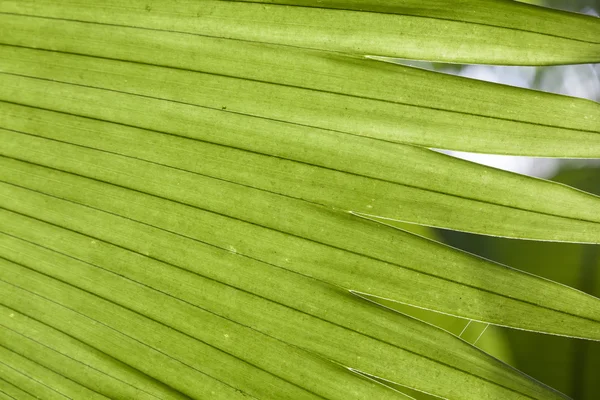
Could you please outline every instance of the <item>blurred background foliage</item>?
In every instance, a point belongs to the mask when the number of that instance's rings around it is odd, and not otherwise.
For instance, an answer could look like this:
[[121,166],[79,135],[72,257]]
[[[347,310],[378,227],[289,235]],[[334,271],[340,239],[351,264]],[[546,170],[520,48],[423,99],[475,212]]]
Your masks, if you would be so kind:
[[[514,367],[577,400],[600,400],[600,343],[515,330],[457,318],[378,299],[372,299],[381,304],[411,315],[447,330]],[[406,229],[463,250],[578,289],[600,298],[600,246],[526,241],[492,237],[406,225]],[[600,64],[540,67],[515,67],[442,64],[396,60],[400,63],[467,77],[600,101]],[[566,184],[600,196],[600,160],[562,160],[449,152],[450,154],[484,164]],[[600,12],[600,0],[521,0],[528,3],[598,16]],[[418,399],[434,398],[404,388],[396,388]]]

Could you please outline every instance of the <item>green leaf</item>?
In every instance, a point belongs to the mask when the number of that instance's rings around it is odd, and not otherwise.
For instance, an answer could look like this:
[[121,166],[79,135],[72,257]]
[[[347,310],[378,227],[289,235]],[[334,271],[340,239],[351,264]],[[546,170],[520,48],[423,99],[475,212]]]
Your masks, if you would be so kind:
[[[571,188],[475,165],[411,145],[504,153],[588,157],[600,154],[598,103],[462,79],[360,57],[365,54],[397,57],[393,36],[403,32],[401,49],[416,58],[455,53],[455,60],[528,63],[577,62],[595,57],[597,20],[505,2],[463,2],[446,12],[447,2],[430,2],[427,6],[330,2],[289,6],[255,2],[96,2],[0,1],[0,143],[0,384],[7,396],[55,398],[366,399],[404,399],[403,387],[448,399],[565,399],[562,395],[450,334],[385,306],[402,304],[513,328],[600,341],[600,300],[574,289],[474,256],[377,221],[388,219],[512,237],[600,243],[598,198]],[[540,51],[521,44],[527,40]]]
[[[506,357],[495,352],[493,348],[493,336],[503,337],[513,350],[509,360],[512,365],[576,399],[595,400],[600,390],[600,382],[595,378],[600,367],[600,342],[592,342],[538,334],[517,330],[504,329],[499,327],[490,327],[478,343],[479,347],[504,361]],[[513,240],[489,237],[475,237],[445,231],[443,236],[452,245],[495,260],[576,288],[597,297],[600,296],[600,246],[550,243]],[[600,168],[592,165],[585,167],[565,164],[552,179],[600,195]]]
[[[321,52],[180,34],[119,27],[0,15],[0,21],[9,29],[5,40],[12,46],[0,46],[0,71],[11,75],[0,75],[0,82],[5,88],[0,99],[54,109],[137,125],[143,124],[133,116],[118,107],[121,102],[146,102],[148,107],[171,110],[169,119],[188,120],[223,129],[234,124],[269,126],[281,130],[279,121],[396,142],[408,143],[429,147],[492,153],[568,157],[598,157],[600,153],[600,104],[591,101],[476,81],[384,62]],[[41,93],[66,90],[70,95],[49,98]],[[169,104],[158,104],[153,99],[165,99]],[[22,46],[52,50],[37,51]],[[48,34],[38,36],[40,29]],[[61,86],[61,82],[76,86]]]
[[[293,389],[264,375],[250,380],[253,370],[228,360],[233,355],[304,387],[310,388],[328,398],[339,398],[333,393],[323,394],[327,387],[335,386],[336,370],[322,363],[306,364],[293,348],[270,338],[277,338],[356,369],[445,397],[520,398],[520,392],[530,398],[560,398],[529,379],[444,332],[382,308],[378,308],[341,288],[231,252],[193,242],[188,243],[188,258],[175,247],[181,267],[158,261],[169,254],[143,237],[139,238],[149,249],[146,256],[100,240],[4,211],[2,217],[12,235],[1,235],[1,257],[11,257],[14,262],[2,261],[3,292],[8,294],[5,304],[47,324],[65,329],[69,334],[166,382],[185,393],[208,393],[206,381],[190,388],[187,377],[193,378],[196,374],[180,367],[174,377],[164,362],[139,365],[132,357],[137,353],[146,354],[140,349],[132,353],[114,346],[124,341],[126,346],[135,345],[125,335],[170,355],[259,398],[266,394],[279,397]],[[365,383],[361,380],[353,385],[351,377],[345,377],[339,389],[341,398]],[[94,333],[85,330],[85,319],[94,318]],[[437,370],[441,377],[432,381],[426,371]],[[62,220],[67,226],[69,217],[80,220],[79,215],[71,213]],[[289,398],[304,398],[301,393],[292,391]],[[164,244],[168,249],[177,244],[172,241]],[[45,247],[36,246],[33,241],[43,241]],[[327,377],[328,383],[317,380],[318,376]],[[117,231],[112,230],[113,237],[122,237]],[[49,203],[46,214],[53,214]],[[219,391],[230,397],[222,386]],[[215,347],[226,353],[219,355]],[[12,234],[22,234],[23,240]]]
[[135,369],[100,351],[59,331],[5,307],[0,305],[0,345],[28,358],[32,361],[52,370],[73,381],[85,385],[91,390],[104,394],[110,398],[162,399],[177,400],[190,399]]
[[[111,181],[112,177],[91,165],[73,167],[73,162],[84,156],[90,160],[98,158],[93,164],[110,166],[111,160],[135,161],[128,158],[148,161],[158,175],[176,169],[263,190],[350,212],[396,220],[501,236],[577,242],[600,242],[600,215],[594,211],[600,206],[599,198],[567,187],[476,165],[430,151],[409,146],[395,145],[363,138],[301,128],[276,129],[262,124],[252,129],[262,130],[261,137],[248,135],[248,127],[237,129],[240,140],[235,144],[230,130],[229,141],[214,139],[219,145],[202,140],[214,140],[209,126],[200,132],[197,126],[182,133],[201,140],[192,140],[163,133],[7,103],[0,103],[0,127],[0,135],[6,143],[0,151],[1,155]],[[539,197],[551,199],[540,204]],[[246,151],[227,144],[246,147]],[[172,167],[164,171],[159,165]],[[72,151],[72,158],[64,157]]]
[[0,398],[2,399],[11,400],[18,399],[33,400],[37,399],[37,398],[10,382],[4,379],[0,378]]
[[0,1],[0,11],[5,13],[87,21],[102,24],[133,26],[156,30],[185,32],[196,34],[335,51],[363,55],[372,55],[447,62],[525,65],[537,65],[600,62],[600,24],[597,18],[545,9],[507,0],[437,0],[433,1],[405,0],[401,2],[390,0],[330,0],[186,1],[179,2],[165,1],[131,0],[126,3],[116,0],[88,1],[84,3],[76,1],[19,1]]
[[[28,384],[20,385],[22,387],[30,387],[32,391],[41,397],[50,399],[81,398],[99,400],[108,398],[77,383],[39,364],[4,347],[0,347],[0,359],[2,359],[0,366],[3,376],[8,372],[8,376],[15,374],[21,375],[21,382],[27,380]],[[11,370],[10,373],[7,368]]]
[[[109,137],[81,135],[74,140],[75,131],[60,133],[70,117],[3,103],[6,115],[1,122],[4,128],[50,137],[145,159],[346,210],[390,219],[507,237],[579,242],[600,242],[598,199],[570,189],[469,164],[423,150],[383,143],[330,130],[312,129],[299,123],[314,123],[315,114],[327,129],[345,121],[349,131],[373,124],[371,120],[355,120],[355,110],[343,114],[346,105],[356,101],[359,109],[368,95],[386,100],[388,106],[400,107],[391,83],[398,81],[398,66],[317,53],[202,39],[194,48],[178,48],[176,41],[169,49],[177,66],[206,69],[207,73],[161,68],[154,66],[1,46],[4,57],[0,64],[8,74],[0,77],[7,89],[2,99],[92,117],[78,122],[97,132],[101,128]],[[591,154],[597,154],[593,146],[579,147],[577,140],[595,139],[600,144],[600,135],[586,131],[595,127],[597,103],[549,95],[543,96],[546,101],[534,101],[541,93],[482,83],[462,89],[457,84],[471,81],[409,68],[404,68],[412,74],[400,80],[412,93],[433,77],[449,91],[462,90],[464,102],[437,95],[427,101],[428,92],[415,102],[422,114],[412,128],[422,144],[424,128],[432,133],[430,140],[439,147],[452,143],[465,145],[464,122],[469,118],[484,124],[473,128],[468,146],[531,149],[537,146],[540,153]],[[162,62],[164,52],[157,56],[151,46],[166,36],[139,37],[121,31],[115,46],[98,50],[82,50],[97,54],[111,54],[146,42],[139,52],[123,52],[121,56],[136,60]],[[256,174],[246,173],[227,162],[214,165],[184,162],[175,146],[205,153],[209,160],[234,158],[244,165],[255,165]],[[101,123],[97,118],[183,136],[278,157],[283,160],[197,142],[179,141],[156,133]],[[528,100],[536,105],[525,121],[502,127],[516,110],[503,105]],[[93,37],[111,35],[88,28],[59,35],[67,44],[72,36],[95,49]],[[486,118],[465,113],[483,93],[488,93],[491,105],[481,112],[504,117]],[[555,124],[576,128],[556,128],[557,138],[547,135],[551,128],[529,122],[547,120],[548,109],[556,112]],[[224,44],[236,47],[234,54],[247,54],[240,63],[220,57]],[[324,108],[314,97],[303,98],[325,88],[345,93],[332,93]],[[19,138],[3,151],[5,155],[22,158],[26,154],[18,145],[27,138]],[[224,84],[237,91],[243,83],[252,85],[241,100],[232,99]],[[344,84],[343,76],[360,74],[355,85]],[[290,56],[297,69],[293,76],[283,62]],[[300,110],[309,110],[305,120],[298,120],[298,103],[306,103]],[[215,75],[218,70],[240,75],[244,79]],[[142,152],[138,140],[147,141],[150,135],[155,137]],[[123,132],[119,136],[137,135],[124,141],[115,137],[115,128]],[[565,120],[564,108],[575,110],[570,121]],[[454,136],[439,136],[440,128],[455,132]],[[24,78],[14,73],[41,76],[43,80]],[[532,128],[536,125],[546,136],[543,141]],[[441,117],[450,114],[453,118],[440,127]],[[163,144],[171,148],[171,156],[164,156]],[[442,105],[455,111],[450,113],[434,108]],[[44,120],[34,125],[32,120],[34,113]],[[553,198],[553,202],[537,202],[540,197]],[[397,134],[410,141],[405,135],[405,124]],[[260,119],[240,112],[266,115]],[[323,75],[305,74],[318,68]],[[276,121],[270,117],[284,118],[290,124]],[[215,135],[214,130],[227,131],[228,135]],[[148,107],[154,110],[156,117],[147,115]],[[90,84],[110,90],[89,89]],[[508,132],[506,141],[496,133]],[[138,96],[120,93],[125,88]],[[496,128],[493,139],[486,131]],[[58,83],[62,80],[72,82],[75,86]],[[22,144],[27,149],[36,141]],[[290,176],[298,183],[290,186]],[[63,43],[63,49],[75,50]],[[58,123],[61,129],[49,128]],[[473,183],[485,183],[484,188]]]
[[[146,254],[148,243],[152,242],[157,248],[183,246],[190,238],[326,281],[348,289],[473,319],[538,331],[600,339],[600,326],[597,313],[598,299],[452,250],[405,232],[360,219],[350,214],[288,197],[134,159],[72,147],[47,145],[43,148],[56,160],[71,166],[71,174],[33,164],[5,158],[0,159],[3,171],[2,198],[0,206],[80,231],[84,218],[89,218],[82,208],[79,221],[70,219],[63,222],[68,204],[20,188],[25,188],[129,218],[179,235],[160,244],[155,237],[131,242],[126,246]],[[107,234],[126,221],[110,224],[98,217],[84,224],[99,230],[96,236],[108,239]],[[61,214],[54,217],[47,211],[54,202]],[[538,318],[532,319],[530,314],[535,312]],[[40,209],[39,201],[47,205]],[[67,213],[75,215],[75,208]],[[94,181],[79,175],[90,176]]]

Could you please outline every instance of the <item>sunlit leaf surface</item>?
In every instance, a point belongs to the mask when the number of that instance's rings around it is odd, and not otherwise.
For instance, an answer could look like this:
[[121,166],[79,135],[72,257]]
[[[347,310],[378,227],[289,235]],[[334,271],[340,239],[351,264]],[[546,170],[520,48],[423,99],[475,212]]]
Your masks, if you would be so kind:
[[475,63],[544,64],[598,61],[597,20],[504,1],[424,2],[269,2],[198,1],[102,2],[0,1],[0,394],[13,398],[132,399],[401,399],[403,386],[447,399],[564,399],[562,395],[448,333],[385,306],[404,304],[501,326],[600,341],[600,300],[576,290],[451,248],[393,226],[401,221],[497,236],[554,241],[600,243],[600,198],[569,187],[472,164],[426,149],[432,147],[496,153],[564,157],[597,157],[600,153],[598,103],[469,80],[388,63],[369,55]]

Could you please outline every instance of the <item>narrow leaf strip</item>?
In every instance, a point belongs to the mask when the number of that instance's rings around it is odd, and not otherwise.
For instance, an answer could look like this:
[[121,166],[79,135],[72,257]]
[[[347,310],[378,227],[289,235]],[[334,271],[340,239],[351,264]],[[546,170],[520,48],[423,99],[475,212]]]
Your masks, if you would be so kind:
[[141,27],[151,29],[186,32],[195,34],[344,52],[437,61],[469,63],[535,65],[598,62],[600,58],[600,26],[596,18],[525,5],[514,1],[472,0],[459,2],[446,0],[425,3],[415,0],[396,2],[389,0],[355,0],[350,2],[335,0],[292,0],[224,1],[206,0],[194,2],[182,2],[131,0],[125,4],[116,0],[90,1],[83,3],[72,0],[58,4],[49,0],[17,1],[0,1],[0,12]]
[[[599,198],[565,186],[473,164],[427,150],[406,146],[386,144],[361,138],[330,136],[323,132],[315,142],[291,143],[273,156],[141,129],[1,102],[0,126],[9,127],[25,134],[0,128],[0,139],[4,143],[0,154],[60,168],[68,168],[78,158],[49,157],[48,153],[62,154],[71,149],[87,157],[102,157],[103,152],[88,151],[89,146],[104,151],[111,160],[115,153],[195,173],[348,211],[397,220],[494,235],[545,240],[600,242]],[[539,198],[549,198],[544,202],[539,202]],[[39,139],[38,134],[51,140]]]
[[[2,267],[2,284],[18,301],[27,302],[35,300],[41,312],[58,307],[82,315],[144,341],[153,341],[155,346],[169,354],[175,355],[203,370],[221,371],[214,378],[223,382],[236,381],[229,394],[235,393],[240,398],[262,391],[258,398],[265,397],[309,399],[325,398],[330,399],[344,399],[349,392],[356,398],[372,396],[384,399],[397,399],[399,395],[383,386],[358,376],[335,364],[219,316],[198,308],[184,305],[181,301],[163,296],[139,296],[139,291],[129,292],[129,307],[120,307],[108,299],[91,295],[85,291],[13,263],[0,260]],[[226,399],[225,388],[202,386],[198,385],[195,397],[213,394]],[[263,375],[262,381],[253,381],[249,375]],[[256,362],[251,367],[244,359]],[[139,300],[139,304],[132,304],[134,299]],[[177,352],[173,352],[176,347],[182,348]],[[204,329],[209,325],[216,329]],[[187,353],[180,352],[185,348]]]
[[[0,234],[0,253],[35,270],[49,274],[90,291],[138,309],[141,304],[150,304],[166,295],[174,297],[318,354],[354,369],[446,397],[455,396],[455,386],[448,383],[464,382],[459,386],[469,388],[474,393],[501,393],[510,398],[517,393],[542,394],[545,390],[501,363],[443,332],[403,316],[375,306],[339,288],[220,250],[196,249],[197,256],[214,270],[223,269],[240,288],[251,289],[253,293],[204,278],[200,273],[208,274],[208,268],[195,268],[193,273],[139,254],[131,253],[110,244],[44,224],[32,219],[1,213],[8,222],[7,230],[56,249],[54,253],[15,237]],[[432,381],[426,378],[427,370],[440,370],[447,379]],[[221,324],[203,325],[203,330],[221,331]],[[147,296],[137,282],[155,290],[154,294],[146,288]],[[277,287],[261,283],[276,279]],[[135,296],[136,302],[128,302],[128,296]],[[61,255],[58,251],[71,254],[72,258]]]
[[[236,252],[353,290],[473,319],[538,331],[600,339],[600,325],[598,319],[598,299],[560,285],[473,257],[414,235],[309,203],[205,177],[103,153],[100,158],[75,157],[77,174],[91,174],[95,180],[11,159],[0,158],[4,180],[12,184],[2,184],[2,207],[48,220],[51,200],[19,187],[24,187],[122,216],[190,238]],[[77,220],[73,210],[68,224],[91,227],[100,222],[83,221],[90,216],[85,212]],[[148,242],[156,243],[157,237],[149,235],[142,243],[142,254],[149,254]],[[186,238],[176,238],[170,246],[187,242]],[[68,159],[68,153],[63,151],[53,159]],[[124,220],[110,226],[125,228]],[[57,210],[68,205],[57,201]],[[107,181],[133,189],[106,184]],[[99,165],[104,160],[108,162],[106,167]]]
[[46,367],[51,368],[65,377],[88,387],[94,391],[110,398],[124,399],[131,398],[137,398],[146,400],[169,399],[190,399],[183,395],[107,355],[48,326],[35,321],[11,309],[0,307],[0,344],[5,347]]
[[[9,74],[41,78],[28,84],[9,76],[0,76],[5,90],[0,99],[60,110],[68,98],[60,100],[69,86],[53,91],[55,95],[47,99],[37,97],[34,92],[52,87],[49,81],[63,82],[85,87],[105,88],[111,91],[97,94],[99,101],[116,93],[127,93],[201,107],[200,113],[205,114],[218,110],[223,119],[230,112],[396,142],[409,143],[427,147],[506,154],[571,157],[597,157],[600,153],[600,104],[591,101],[514,88],[369,60],[291,49],[284,49],[211,39],[189,40],[185,37],[170,38],[171,34],[140,35],[110,27],[105,31],[58,21],[50,25],[64,40],[37,40],[30,37],[41,28],[35,22],[18,20],[13,34],[18,37],[6,41],[22,46],[39,47],[65,52],[35,50],[21,47],[0,46],[0,71]],[[224,50],[239,57],[234,61],[222,55]],[[64,52],[89,54],[103,58],[81,56]],[[260,123],[246,118],[251,128]],[[70,86],[72,95],[81,90]],[[160,52],[155,51],[157,43],[162,43]],[[136,61],[123,62],[103,57]]]
[[0,346],[0,358],[4,364],[29,377],[35,377],[36,381],[68,399],[83,398],[93,400],[107,400],[108,398],[90,389],[79,383],[73,381],[52,370],[52,368],[47,368],[32,360],[12,351],[4,346]]
[[0,377],[0,398],[4,400],[36,400],[36,397],[27,392],[10,382]]

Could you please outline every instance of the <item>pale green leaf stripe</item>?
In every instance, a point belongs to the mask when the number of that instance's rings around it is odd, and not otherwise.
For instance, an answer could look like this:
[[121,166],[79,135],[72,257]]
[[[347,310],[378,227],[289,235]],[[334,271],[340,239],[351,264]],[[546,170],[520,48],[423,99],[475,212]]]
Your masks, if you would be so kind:
[[[233,266],[228,266],[219,253],[236,263],[236,272],[244,275],[234,278],[239,284],[262,294],[257,295],[228,286],[99,241],[26,218],[4,213],[8,231],[24,237],[28,242],[0,234],[0,254],[32,268],[116,301],[134,308],[140,303],[153,302],[152,297],[173,296],[294,344],[356,369],[429,392],[454,398],[456,387],[471,388],[470,396],[492,393],[511,397],[515,394],[505,389],[530,394],[543,393],[539,386],[511,369],[447,334],[403,316],[372,305],[343,290],[245,258],[213,249],[196,255],[215,269],[227,269],[229,275],[234,275]],[[58,252],[71,255],[70,259],[32,245],[33,241],[40,242]],[[432,369],[440,370],[447,379],[431,381],[427,376]],[[135,282],[140,282],[158,292],[144,294]],[[277,281],[277,286],[267,285],[257,288],[264,281]],[[223,329],[218,325],[204,325],[203,329]],[[195,335],[207,335],[202,331],[196,331]],[[136,302],[127,301],[135,294]]]
[[[68,307],[70,302],[76,301],[75,307],[86,307],[95,299],[66,288],[54,292],[59,296],[68,296],[63,305],[58,302],[35,294],[25,288],[20,288],[17,283],[8,282],[11,264],[1,258],[2,276],[0,286],[7,296],[1,303],[11,308],[11,312],[32,317],[48,325],[63,330],[68,334],[107,352],[113,353],[115,357],[128,360],[139,369],[153,375],[164,382],[185,393],[213,393],[215,399],[248,399],[243,393],[199,371],[192,363],[199,363],[191,359],[190,352],[196,352],[196,359],[205,355],[200,349],[201,343],[186,337],[171,329],[147,319],[142,319],[124,309],[116,313],[115,306],[111,307],[112,303],[105,302],[95,308],[96,313],[89,311],[89,316]],[[39,278],[30,289],[51,289],[50,281]],[[24,268],[17,278],[21,281],[29,278]],[[131,336],[126,333],[135,323],[136,329]],[[124,325],[128,328],[121,332],[117,329]],[[303,396],[299,390],[298,398],[316,398]],[[106,314],[104,320],[95,314]],[[238,369],[243,369],[243,363],[237,363]],[[192,362],[191,366],[179,360]],[[221,361],[218,357],[212,360]],[[144,339],[151,343],[145,344]]]
[[[155,395],[149,398],[163,399],[178,398],[189,398],[175,393],[173,389],[165,389],[165,383],[183,392],[196,393],[215,391],[215,398],[249,398],[240,395],[238,391],[201,373],[189,365],[184,364],[172,355],[165,354],[164,349],[169,349],[174,355],[185,354],[198,346],[180,349],[188,343],[164,343],[163,351],[141,342],[129,336],[85,316],[68,310],[51,302],[46,302],[3,282],[4,293],[17,295],[21,297],[7,297],[2,299],[2,303],[13,307],[2,306],[2,322],[26,335],[40,335],[38,328],[43,333],[50,332],[50,338],[42,335],[41,340],[60,344],[60,351],[68,351],[75,347],[90,346],[92,352],[101,352],[135,367],[138,371],[122,363],[110,369],[110,373],[136,383],[141,383]],[[90,355],[88,350],[84,355],[78,352],[74,354],[77,359],[85,359]],[[89,362],[95,367],[102,367],[102,362],[94,359]],[[119,388],[117,393],[126,398],[129,391]],[[153,340],[160,339],[161,328],[154,326],[158,329]],[[145,373],[164,383],[154,382],[143,374]],[[66,333],[69,345],[63,347]],[[57,338],[57,329],[64,330],[58,334],[58,342],[53,341]],[[140,335],[146,333],[142,328]],[[110,318],[113,324],[115,318]]]
[[[599,131],[598,106],[590,101],[474,80],[407,67],[323,52],[176,33],[66,21],[0,15],[0,20],[8,31],[2,38],[3,44],[64,52],[175,68],[215,75],[310,89],[464,114],[495,118],[576,130]],[[24,60],[40,57],[52,57],[41,53],[4,49],[3,58]],[[40,29],[48,34],[38,36]]]
[[[57,325],[80,336],[80,319],[92,321],[91,327],[102,325],[167,354],[175,361],[181,360],[180,365],[168,378],[193,397],[208,397],[221,399],[248,398],[318,399],[368,398],[395,399],[404,397],[343,367],[224,318],[174,299],[156,295],[138,297],[140,290],[122,293],[128,306],[120,307],[112,302],[0,258],[2,289],[10,298],[2,301],[9,306],[34,317],[50,325]],[[212,371],[219,379],[211,378],[220,385],[210,385],[207,379],[211,376],[206,374],[203,380],[200,371]],[[183,381],[198,378],[194,386],[183,387]],[[219,347],[237,354],[231,355],[214,347],[217,343]],[[256,365],[249,364],[242,359],[253,359]],[[133,310],[144,310],[148,318]],[[237,383],[230,387],[227,381]],[[164,369],[161,364],[154,369]],[[105,290],[111,290],[106,286],[100,285]]]
[[[12,351],[4,346],[0,346],[0,363],[5,365],[0,368],[7,366],[19,373],[30,378],[34,377],[35,381],[44,386],[50,388],[58,394],[57,398],[61,398],[74,399],[78,398],[94,400],[107,400],[107,397],[69,379],[58,373],[35,362],[30,359]],[[46,398],[45,395],[40,397]]]
[[0,306],[0,344],[9,349],[61,374],[61,375],[88,387],[96,392],[104,394],[109,398],[118,399],[129,399],[133,398],[146,400],[175,399],[184,400],[189,398],[171,389],[134,369],[99,351],[58,331],[24,316],[16,311]]
[[4,399],[15,400],[34,400],[37,398],[10,382],[0,377],[0,398]]
[[[69,398],[60,392],[49,386],[39,381],[37,378],[19,370],[20,365],[12,366],[2,359],[0,362],[0,376],[5,380],[17,387],[26,393],[38,399],[42,398],[52,400],[68,400]],[[9,294],[8,293],[3,291],[3,293]]]
[[[315,136],[307,136],[305,144],[294,144],[286,154],[282,145],[277,158],[252,152],[96,120],[0,102],[0,126],[14,130],[0,129],[0,138],[3,144],[0,154],[60,168],[70,168],[68,159],[49,158],[48,153],[62,154],[72,150],[88,157],[101,157],[102,153],[85,150],[90,147],[237,183],[349,211],[417,223],[494,235],[547,240],[600,242],[600,199],[568,187],[480,166],[426,150],[409,146],[395,145],[352,136],[342,137],[320,132],[320,140],[310,141]],[[85,148],[66,145],[61,142],[77,144]],[[297,162],[281,157],[293,157],[301,161]],[[279,135],[293,132],[278,130]],[[37,135],[56,140],[44,140]],[[540,203],[539,198],[549,199]]]
[[[109,302],[10,263],[2,261],[2,290],[10,296],[3,302],[11,307],[40,319],[47,324],[60,326],[74,335],[91,341],[89,329],[94,329],[97,345],[104,347],[116,345],[114,340],[107,340],[116,334],[130,336],[130,341],[138,342],[158,352],[180,365],[169,371],[168,363],[145,366],[137,363],[140,368],[150,369],[194,397],[208,395],[212,398],[226,399],[249,398],[241,390],[222,383],[216,385],[210,383],[210,377],[199,372],[203,369],[221,370],[219,379],[237,381],[238,386],[259,394],[259,398],[306,399],[324,398],[269,374],[258,367],[250,367],[241,360],[218,351],[185,334]],[[398,398],[397,394],[326,361],[266,337],[241,326],[221,325],[230,336],[206,330],[204,326],[206,322],[185,314],[185,310],[171,306],[166,309],[156,306],[156,297],[152,311],[155,315],[160,312],[169,319],[179,318],[178,323],[171,321],[174,327],[188,326],[187,330],[209,332],[223,341],[228,341],[238,347],[251,344],[243,353],[247,358],[262,353],[261,364],[288,364],[284,369],[270,367],[281,375],[296,374],[291,378],[307,388],[315,388],[329,399],[344,399],[342,388],[347,384],[345,392],[359,398],[374,396],[387,399]],[[137,356],[145,358],[142,362],[149,363],[149,352],[137,349]],[[118,357],[128,357],[132,354],[123,354]],[[133,354],[133,348],[124,352]],[[191,322],[198,324],[190,327]]]
[[[237,317],[242,325],[249,320],[255,327],[273,334],[287,337],[292,344],[303,345],[338,362],[345,357],[345,364],[365,368],[372,373],[384,372],[381,376],[389,379],[396,376],[422,389],[431,391],[445,397],[476,398],[501,395],[507,398],[543,398],[549,394],[546,389],[513,370],[444,333],[388,311],[383,313],[377,309],[370,320],[377,321],[376,315],[384,315],[388,326],[404,332],[404,344],[412,333],[431,330],[433,334],[408,340],[428,355],[436,355],[439,361],[427,359],[356,333],[277,305],[259,297],[219,285],[187,274],[188,280],[177,279],[178,272],[158,263],[161,277],[167,284],[155,278],[145,280],[184,296],[199,307],[206,307],[210,310],[224,312],[228,318]],[[185,331],[200,340],[208,340],[212,335],[223,336],[230,339],[220,347],[231,349],[230,341],[245,347],[244,356],[251,357],[257,355],[264,358],[277,357],[285,359],[288,353],[279,351],[274,355],[259,347],[256,353],[246,349],[253,347],[253,340],[245,335],[238,336],[228,324],[204,323],[190,305],[165,296],[165,292],[152,290],[101,270],[90,270],[90,266],[80,262],[26,245],[28,251],[20,258],[36,265],[36,271],[49,272],[61,279],[66,279],[117,302],[124,303],[133,309],[142,310],[150,316],[179,329],[183,318],[190,321]],[[341,304],[350,316],[371,311],[374,307],[364,303],[358,307],[358,313],[348,312],[359,300],[346,293],[346,301]],[[459,365],[470,370],[466,373],[443,363],[444,357],[458,363],[454,352],[465,353],[466,358],[475,362],[475,369],[464,360],[458,361]],[[427,371],[435,366],[444,372],[445,379],[430,383],[426,382]],[[457,385],[471,388],[468,394],[458,395]],[[24,247],[12,239],[12,251]],[[142,274],[129,268],[124,274],[151,275],[147,273]],[[451,352],[441,347],[442,343],[453,344]],[[471,371],[482,373],[488,379],[478,379]],[[328,308],[328,302],[316,302],[320,308]],[[288,365],[289,372],[298,373],[296,366]],[[351,393],[349,384],[339,392]],[[231,306],[231,302],[244,305],[235,309]],[[319,295],[319,285],[311,287]],[[115,264],[114,269],[121,275],[120,267]],[[432,348],[429,341],[433,341],[437,344]],[[240,382],[239,389],[244,389],[244,383]],[[356,392],[356,398],[363,398]],[[130,301],[134,295],[136,302]],[[4,245],[11,243],[5,240]]]
[[[0,399],[5,400],[13,400],[18,399],[16,400],[25,399],[34,399],[32,396],[28,395],[27,396],[29,397],[22,397],[16,398],[6,393],[1,386],[0,387]],[[1,380],[0,379],[0,384],[1,385],[3,381]]]
[[[4,375],[0,379],[0,395],[3,395],[2,399],[19,400],[39,400],[39,397],[37,397],[24,390],[22,387],[17,386],[18,382],[13,383],[6,380],[10,378]],[[11,369],[9,372],[13,372]]]
[[[52,52],[4,46],[0,46],[0,71],[160,98],[196,105],[206,108],[251,115],[393,141],[416,144],[421,146],[493,153],[570,157],[596,157],[600,155],[600,105],[595,102],[493,84],[374,61],[298,49],[291,49],[185,35],[108,26],[6,16],[0,18],[10,30],[3,42],[20,46],[37,47],[135,61],[131,63]],[[10,77],[2,76],[6,101],[12,97]],[[46,100],[59,107],[59,101],[52,97]],[[35,35],[41,29],[49,35]],[[585,141],[588,146],[577,146]]]
[[534,7],[511,1],[478,0],[460,1],[447,0],[429,1],[412,0],[397,2],[389,0],[379,1],[299,0],[217,1],[209,0],[190,2],[132,0],[125,3],[117,0],[73,1],[13,1],[0,1],[0,12],[53,17],[193,33],[203,35],[353,53],[450,62],[525,65],[600,62],[600,24],[596,18]]
[[[73,172],[113,183],[133,190],[7,158],[0,158],[3,180],[13,185],[2,184],[2,206],[50,222],[50,200],[18,187],[22,186],[104,210],[223,248],[228,249],[353,290],[477,320],[532,330],[600,340],[600,325],[598,321],[598,299],[554,283],[488,262],[408,233],[357,218],[351,215],[298,200],[190,173],[107,153],[94,154],[94,150],[64,149],[50,156]],[[104,226],[106,221],[84,222],[90,215],[83,213],[78,220],[69,218],[69,223],[85,227],[86,232],[96,226]],[[154,243],[163,233],[156,231],[156,237],[147,237],[142,245],[133,243],[135,249],[147,255],[149,242]],[[172,247],[190,242],[185,237],[176,237],[171,240],[162,239]],[[125,221],[109,225],[114,229]]]

